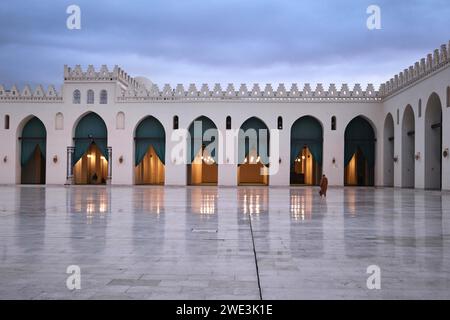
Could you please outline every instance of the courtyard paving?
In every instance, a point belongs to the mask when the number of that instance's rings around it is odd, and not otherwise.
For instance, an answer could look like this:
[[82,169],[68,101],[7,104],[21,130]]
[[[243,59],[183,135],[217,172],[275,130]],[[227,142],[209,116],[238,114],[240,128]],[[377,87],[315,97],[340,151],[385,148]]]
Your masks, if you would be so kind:
[[[75,186],[0,186],[0,299],[367,299],[425,299],[450,298],[450,192],[380,188],[330,188],[327,200],[319,198],[317,188],[301,187],[253,187],[223,188],[219,187]],[[78,265],[81,271],[81,290],[69,290],[66,285],[68,265]],[[368,290],[366,283],[370,264],[379,266],[381,274],[381,289]]]

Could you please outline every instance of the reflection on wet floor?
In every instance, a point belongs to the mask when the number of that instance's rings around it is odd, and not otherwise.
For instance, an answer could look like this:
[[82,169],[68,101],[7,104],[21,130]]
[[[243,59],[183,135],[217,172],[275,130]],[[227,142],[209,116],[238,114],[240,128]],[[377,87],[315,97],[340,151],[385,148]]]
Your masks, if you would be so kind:
[[252,188],[238,188],[237,196],[239,205],[238,212],[247,215],[251,215],[256,217],[261,214],[265,214],[268,213],[268,204],[269,200],[268,197],[269,193],[269,189],[265,187],[254,187]]
[[148,188],[142,187],[137,188],[133,193],[133,206],[134,212],[141,212],[160,215],[164,213],[164,205],[165,197],[164,188],[159,186],[152,186]]
[[310,220],[312,217],[312,207],[313,203],[312,202],[313,198],[310,193],[311,191],[310,189],[305,195],[305,191],[301,192],[297,189],[291,189],[290,192],[290,209],[291,217],[293,221],[297,221]]
[[87,223],[92,223],[94,217],[104,219],[107,213],[110,212],[111,203],[111,199],[109,190],[105,188],[98,187],[90,189],[89,188],[81,189],[75,193],[71,192],[69,188],[67,191],[68,206],[67,211],[69,213],[73,213],[84,214],[86,218]]
[[209,215],[213,215],[217,213],[217,208],[218,192],[216,187],[205,188],[191,187],[187,191],[188,198],[187,201],[189,203],[191,203],[191,207],[192,213],[208,216]]
[[[304,187],[282,188],[252,187],[224,188],[214,186],[188,187],[139,186],[135,187],[83,186],[60,187],[54,186],[0,186],[0,233],[2,237],[0,263],[0,298],[69,298],[75,295],[88,298],[133,298],[258,299],[260,288],[264,298],[424,298],[450,298],[450,238],[450,193],[414,190],[359,188],[330,188],[326,199],[320,198],[316,188]],[[65,267],[78,263],[85,272],[86,289],[75,294],[65,290]],[[383,272],[383,289],[378,292],[368,291],[365,287],[367,265],[378,264]],[[138,285],[110,286],[118,278],[120,282],[148,280]],[[31,277],[32,272],[38,272],[39,277]],[[259,268],[256,274],[255,253]]]

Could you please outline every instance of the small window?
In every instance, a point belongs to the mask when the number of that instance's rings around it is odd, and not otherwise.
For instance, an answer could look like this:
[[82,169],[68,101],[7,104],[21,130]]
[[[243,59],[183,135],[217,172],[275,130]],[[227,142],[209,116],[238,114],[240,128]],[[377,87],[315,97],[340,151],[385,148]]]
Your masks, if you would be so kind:
[[80,104],[81,102],[81,95],[79,90],[78,89],[73,92],[73,104]]
[[336,130],[336,116],[332,116],[331,121],[331,130]]
[[116,129],[120,130],[124,130],[125,128],[125,116],[124,112],[118,112],[116,118]]
[[100,93],[100,104],[107,104],[107,92],[106,90],[102,90]]
[[399,124],[399,109],[397,109],[396,116],[396,120],[398,126]]
[[231,130],[231,117],[229,116],[227,116],[226,121],[226,130]]
[[178,116],[174,116],[173,119],[173,130],[178,130],[179,128],[179,121]]
[[4,120],[4,128],[7,130],[9,130],[10,126],[10,117],[9,115],[5,115]]
[[450,86],[448,86],[447,89],[447,98],[446,96],[447,104],[448,109],[450,106]]
[[282,130],[283,128],[283,120],[281,116],[279,116],[277,122],[277,126],[278,130]]
[[421,99],[419,99],[418,106],[418,117],[421,117],[422,113],[422,103]]
[[88,90],[87,95],[87,104],[93,104],[94,102],[94,91],[92,90]]
[[64,118],[62,113],[60,112],[58,112],[55,117],[55,130],[63,130],[64,126]]

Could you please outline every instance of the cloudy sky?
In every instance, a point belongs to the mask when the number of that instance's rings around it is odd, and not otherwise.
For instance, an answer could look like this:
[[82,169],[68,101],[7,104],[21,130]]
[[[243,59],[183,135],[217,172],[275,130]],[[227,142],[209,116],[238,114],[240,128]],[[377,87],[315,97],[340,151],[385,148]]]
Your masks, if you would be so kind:
[[[0,12],[0,83],[7,86],[39,83],[61,85],[64,64],[85,66],[92,64],[97,67],[105,63],[111,67],[117,64],[134,76],[146,76],[157,84],[222,83],[306,83],[343,83],[380,84],[450,39],[450,0],[183,0],[97,0],[93,1],[67,0],[13,1],[2,1]],[[67,6],[75,4],[81,8],[81,30],[67,30]],[[367,6],[375,4],[381,8],[381,30],[367,30]]]

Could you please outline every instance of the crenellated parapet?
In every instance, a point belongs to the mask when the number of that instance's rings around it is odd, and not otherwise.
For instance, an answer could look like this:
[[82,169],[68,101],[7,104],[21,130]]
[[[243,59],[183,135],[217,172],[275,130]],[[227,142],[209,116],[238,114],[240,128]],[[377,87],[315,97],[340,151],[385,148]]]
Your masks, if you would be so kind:
[[[268,84],[238,85],[230,84],[223,86],[217,83],[212,86],[205,84],[200,85],[192,84],[186,86],[179,84],[173,87],[167,83],[161,87],[142,77],[133,78],[117,65],[111,70],[104,64],[97,70],[91,65],[84,71],[79,64],[74,67],[64,66],[64,83],[81,82],[85,83],[94,82],[114,82],[120,84],[120,88],[117,92],[116,102],[162,102],[227,101],[258,102],[379,102],[399,92],[437,72],[439,72],[450,65],[450,40],[448,45],[443,44],[441,47],[402,71],[385,83],[381,84],[378,92],[371,83],[364,89],[360,84],[356,84],[351,88],[346,84],[342,84],[339,89],[335,84],[330,84],[327,89],[320,82],[313,87],[308,82],[301,86],[295,83],[288,88],[282,83],[276,85]],[[0,84],[0,102],[62,102],[62,96],[50,85],[46,91],[40,85],[32,90],[28,85],[20,90],[15,86],[7,90]]]
[[271,84],[262,85],[256,84],[249,86],[246,84],[242,84],[235,88],[234,84],[229,84],[223,87],[218,82],[210,88],[208,84],[202,84],[199,89],[196,84],[191,84],[186,87],[180,83],[174,87],[168,84],[163,85],[161,89],[154,83],[150,89],[142,88],[129,88],[122,91],[119,97],[117,97],[118,102],[160,101],[164,102],[177,101],[228,101],[259,102],[271,102],[275,101],[290,102],[372,102],[381,101],[381,97],[372,84],[367,85],[364,91],[360,84],[354,84],[352,91],[347,84],[343,84],[339,91],[334,84],[330,84],[327,91],[320,83],[316,85],[314,91],[309,83],[306,83],[301,90],[298,85],[294,83],[288,90],[284,84],[280,83],[275,87]]
[[399,91],[424,78],[449,66],[450,64],[450,40],[448,45],[442,44],[440,49],[435,49],[433,53],[429,53],[426,58],[423,58],[396,75],[388,81],[380,85],[380,96],[387,97]]
[[80,65],[76,65],[74,68],[68,67],[66,64],[64,67],[64,82],[72,82],[76,81],[81,82],[97,81],[108,82],[119,82],[126,88],[133,88],[138,89],[140,86],[139,82],[128,74],[122,69],[116,65],[111,72],[105,64],[101,66],[100,70],[96,71],[93,65],[88,66],[87,70],[83,71]]
[[0,102],[47,102],[62,102],[63,100],[59,92],[58,93],[53,85],[50,85],[45,91],[41,84],[32,89],[28,84],[20,90],[15,84],[9,89],[5,89],[1,84],[0,86]]

